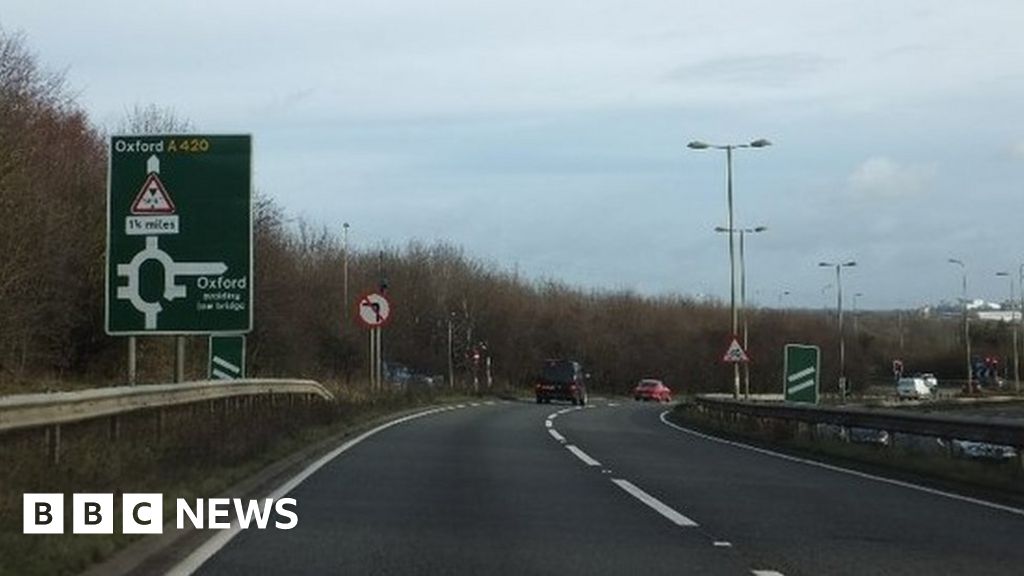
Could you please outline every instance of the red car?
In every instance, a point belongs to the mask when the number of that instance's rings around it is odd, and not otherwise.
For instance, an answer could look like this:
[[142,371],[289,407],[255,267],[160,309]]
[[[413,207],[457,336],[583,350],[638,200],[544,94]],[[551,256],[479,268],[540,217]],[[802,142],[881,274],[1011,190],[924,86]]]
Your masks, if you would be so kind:
[[641,379],[633,391],[634,400],[638,401],[642,400],[646,401],[651,400],[662,402],[671,402],[671,391],[662,381],[655,379]]

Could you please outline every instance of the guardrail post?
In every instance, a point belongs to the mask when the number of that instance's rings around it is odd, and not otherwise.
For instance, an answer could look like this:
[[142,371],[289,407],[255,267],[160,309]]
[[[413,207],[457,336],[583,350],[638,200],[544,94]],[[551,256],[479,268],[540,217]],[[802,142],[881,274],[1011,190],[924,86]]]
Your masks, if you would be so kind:
[[48,427],[46,430],[46,439],[49,461],[54,465],[58,465],[60,462],[61,448],[61,426],[59,424]]

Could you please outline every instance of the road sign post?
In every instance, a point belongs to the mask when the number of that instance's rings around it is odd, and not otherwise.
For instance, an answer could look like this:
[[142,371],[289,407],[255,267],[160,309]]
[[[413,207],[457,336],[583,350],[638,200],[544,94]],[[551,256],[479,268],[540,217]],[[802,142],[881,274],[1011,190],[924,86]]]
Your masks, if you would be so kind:
[[383,373],[382,344],[382,328],[389,321],[391,313],[391,305],[387,298],[379,293],[368,293],[358,300],[357,318],[369,331],[369,376],[371,389],[382,388],[384,377]]
[[117,136],[111,137],[107,211],[106,332],[112,335],[180,335],[224,332],[245,333],[252,328],[252,301],[251,140],[250,136],[176,135]]
[[723,362],[736,364],[749,362],[750,358],[736,336],[733,336],[730,344],[722,358]]
[[892,367],[894,378],[895,380],[899,380],[902,376],[904,368],[903,362],[899,359],[895,359],[892,363]]
[[208,378],[212,380],[216,379],[225,380],[245,378],[246,373],[245,366],[245,347],[246,339],[244,335],[211,335],[209,339],[209,349]]
[[820,361],[820,350],[817,346],[794,344],[786,344],[784,354],[784,368],[783,387],[784,397],[787,402],[792,402],[818,404],[819,399]]

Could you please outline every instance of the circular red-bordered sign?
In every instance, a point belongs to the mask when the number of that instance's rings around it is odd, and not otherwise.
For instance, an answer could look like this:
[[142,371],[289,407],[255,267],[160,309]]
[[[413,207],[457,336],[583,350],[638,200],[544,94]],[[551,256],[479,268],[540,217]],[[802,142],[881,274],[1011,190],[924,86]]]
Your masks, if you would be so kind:
[[378,293],[368,293],[360,298],[357,303],[357,317],[360,322],[368,328],[375,328],[384,326],[390,320],[391,306],[386,297]]

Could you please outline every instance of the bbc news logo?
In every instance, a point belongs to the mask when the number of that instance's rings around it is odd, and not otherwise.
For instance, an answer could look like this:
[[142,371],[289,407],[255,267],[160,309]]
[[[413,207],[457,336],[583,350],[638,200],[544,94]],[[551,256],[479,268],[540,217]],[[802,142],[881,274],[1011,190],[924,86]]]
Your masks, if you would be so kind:
[[[189,526],[196,529],[230,529],[233,523],[243,530],[252,527],[262,530],[272,527],[281,530],[290,530],[297,526],[296,500],[292,498],[252,500],[222,498],[198,499],[193,504],[179,497],[176,501],[176,529],[181,530]],[[105,493],[77,493],[72,495],[71,532],[75,534],[113,534],[115,526],[114,494]],[[63,534],[65,530],[65,495],[60,493],[25,493],[23,497],[23,534]],[[163,495],[158,493],[124,493],[121,498],[121,534],[161,534],[163,530]]]

